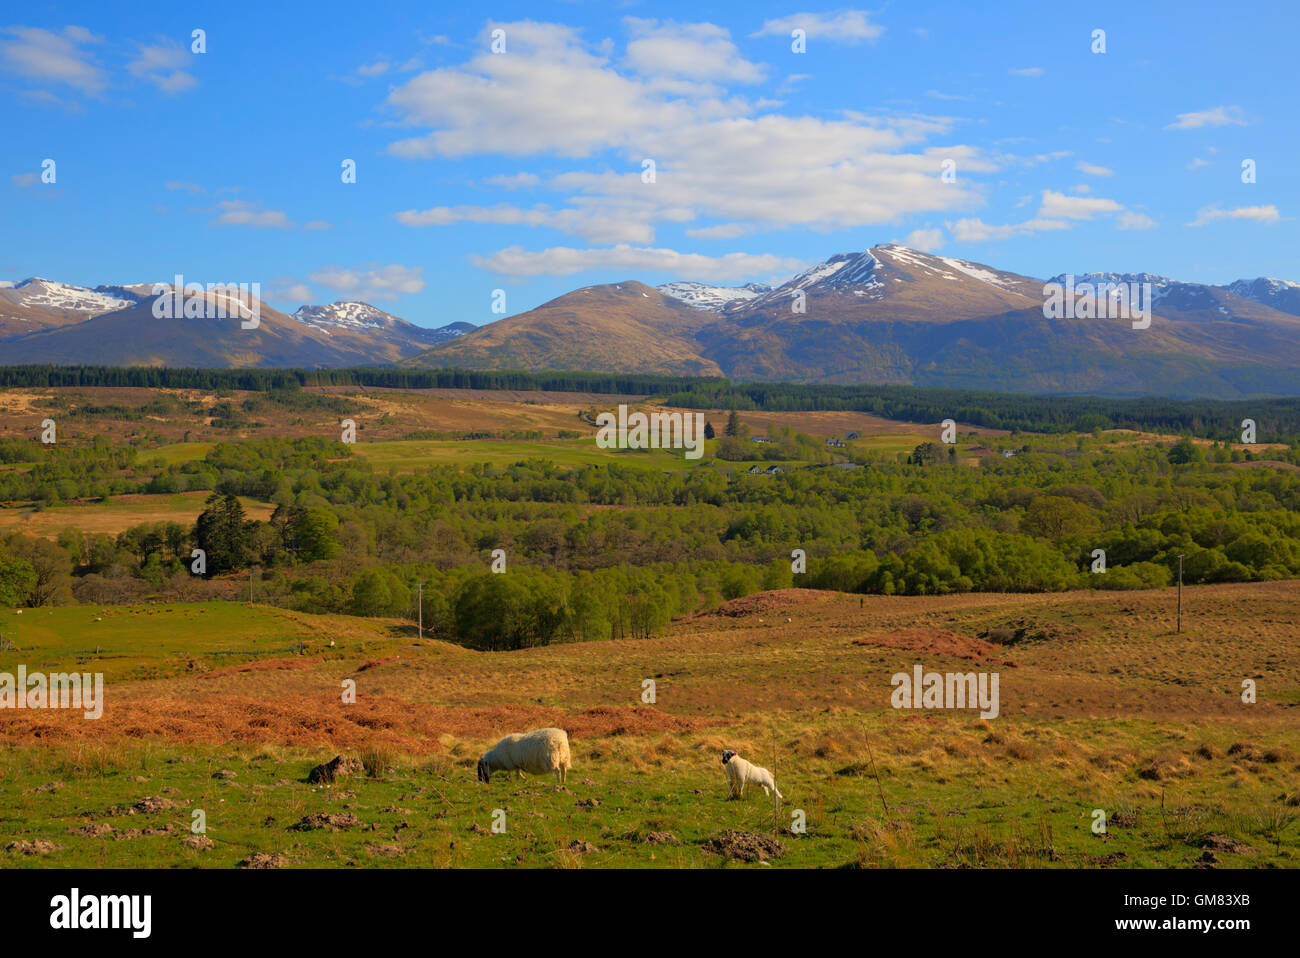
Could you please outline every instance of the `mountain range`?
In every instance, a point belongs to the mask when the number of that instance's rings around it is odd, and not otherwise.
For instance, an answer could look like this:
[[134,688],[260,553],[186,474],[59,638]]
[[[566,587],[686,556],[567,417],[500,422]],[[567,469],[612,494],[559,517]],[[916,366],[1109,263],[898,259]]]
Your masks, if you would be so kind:
[[151,284],[80,287],[36,279],[0,286],[0,363],[208,366],[339,366],[368,364],[479,369],[571,370],[725,376],[736,379],[842,384],[869,382],[1058,394],[1079,393],[1229,398],[1262,395],[1300,395],[1300,283],[1262,277],[1218,286],[1183,282],[1147,273],[1082,273],[1056,276],[1047,282],[1149,284],[1152,314],[1149,328],[1135,329],[1129,319],[1048,319],[1044,313],[1044,280],[885,243],[863,252],[838,254],[776,286],[754,283],[730,287],[681,280],[653,287],[634,280],[580,288],[525,312],[477,328],[464,322],[427,330],[364,303],[342,302],[282,313],[262,304],[259,329],[246,332],[233,320],[162,320],[153,318]]
[[332,367],[391,364],[475,329],[470,323],[454,323],[435,329],[418,326],[365,303],[340,301],[329,305],[308,305],[289,315],[259,303],[257,329],[242,329],[238,319],[161,319],[154,317],[155,285],[171,288],[170,284],[146,283],[85,288],[33,277],[18,283],[0,283],[0,364],[40,364],[161,365],[177,367]]
[[724,375],[736,379],[841,384],[871,382],[1006,391],[1219,398],[1300,394],[1300,284],[1270,279],[1242,280],[1224,287],[1185,283],[1149,274],[1075,274],[1075,284],[1104,282],[1149,283],[1154,316],[1148,329],[1134,329],[1129,319],[1046,319],[1044,281],[980,264],[885,243],[864,252],[838,254],[776,286],[721,287],[680,281],[653,288],[634,282],[586,287],[402,361],[408,366],[595,370]]

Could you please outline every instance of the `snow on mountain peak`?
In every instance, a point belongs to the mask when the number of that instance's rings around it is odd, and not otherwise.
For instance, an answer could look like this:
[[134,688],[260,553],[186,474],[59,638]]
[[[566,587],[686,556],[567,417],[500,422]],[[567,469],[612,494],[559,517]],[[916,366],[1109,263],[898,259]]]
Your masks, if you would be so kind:
[[13,291],[10,297],[28,306],[67,310],[97,314],[112,311],[132,305],[132,301],[122,299],[91,289],[36,277],[31,277],[16,283],[8,282],[2,287]]
[[293,314],[293,318],[319,329],[326,329],[330,327],[344,327],[354,329],[372,329],[388,327],[395,319],[378,308],[366,303],[353,301],[339,301],[329,305],[304,305]]
[[1243,279],[1235,281],[1226,287],[1229,291],[1252,298],[1260,293],[1269,294],[1275,294],[1290,290],[1300,290],[1300,283],[1269,277],[1259,277],[1251,280]]
[[717,286],[691,281],[678,281],[657,286],[658,291],[664,295],[696,308],[712,311],[719,311],[734,302],[752,300],[761,295],[770,291],[771,287],[757,283],[748,283],[738,287]]

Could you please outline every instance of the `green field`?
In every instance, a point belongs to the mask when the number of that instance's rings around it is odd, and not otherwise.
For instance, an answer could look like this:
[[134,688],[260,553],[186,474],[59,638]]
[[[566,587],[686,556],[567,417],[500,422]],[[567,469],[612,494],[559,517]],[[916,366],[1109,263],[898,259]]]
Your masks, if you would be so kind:
[[176,677],[200,669],[218,668],[268,658],[309,652],[314,656],[329,658],[345,654],[378,654],[393,649],[411,629],[404,623],[380,620],[310,615],[240,602],[214,602],[102,607],[90,605],[25,610],[21,617],[9,611],[0,625],[0,633],[14,645],[0,652],[0,671],[13,672],[21,662],[31,670],[54,671],[75,666],[79,670],[103,673],[107,682]]
[[[575,744],[575,765],[563,790],[542,779],[474,781],[473,757],[422,759],[380,749],[362,755],[373,771],[325,787],[306,783],[308,771],[334,754],[330,748],[222,747],[27,747],[0,751],[0,840],[53,843],[58,849],[46,856],[2,853],[4,866],[232,867],[254,853],[282,855],[285,866],[564,867],[763,867],[708,850],[708,842],[732,830],[776,840],[784,847],[769,863],[783,867],[1186,867],[1200,857],[1208,837],[1224,867],[1295,867],[1294,831],[1276,843],[1295,817],[1268,807],[1268,795],[1236,795],[1229,806],[1215,787],[1181,788],[1172,794],[1110,786],[1094,792],[1022,758],[1026,747],[1066,756],[1070,742],[1106,740],[1116,748],[1153,748],[1188,730],[1140,723],[1074,722],[1048,733],[1016,723],[1000,726],[996,736],[965,722],[937,731],[936,740],[967,755],[937,775],[888,745],[892,730],[872,720],[880,787],[866,763],[837,758],[802,761],[799,771],[777,769],[785,800],[779,811],[759,792],[728,802],[711,735]],[[357,823],[306,831],[291,827],[314,814],[354,816]],[[186,847],[195,809],[204,811],[211,849]],[[1110,825],[1104,837],[1092,833],[1092,806],[1106,808]],[[169,807],[128,811],[146,799],[161,799]],[[807,832],[790,833],[795,809],[802,812]],[[676,841],[646,842],[653,833],[670,834]],[[586,842],[597,850],[573,853],[573,842]]]
[[[261,853],[279,866],[644,867],[1192,867],[1295,867],[1300,851],[1299,739],[1287,717],[1298,684],[1293,658],[1281,657],[1260,673],[1261,704],[1244,708],[1224,683],[1267,648],[1294,649],[1297,626],[1266,625],[1295,606],[1284,583],[1189,590],[1196,617],[1182,636],[1171,632],[1166,592],[1024,597],[972,595],[946,601],[876,597],[771,592],[721,615],[678,623],[661,639],[560,645],[511,653],[483,653],[413,637],[407,623],[294,613],[236,603],[49,610],[25,614],[16,634],[22,650],[0,654],[0,670],[72,668],[105,672],[109,698],[102,721],[16,712],[0,738],[0,864],[14,868],[79,866],[234,867]],[[992,654],[1016,657],[1003,665],[1003,715],[989,722],[969,712],[902,713],[888,707],[888,674],[921,656],[928,667],[967,669],[985,646],[968,638],[1009,615],[1031,618],[1042,637]],[[574,765],[562,790],[548,777],[475,781],[476,758],[505,732],[548,724],[570,729]],[[728,802],[718,754],[729,746],[774,770],[785,799],[778,809],[758,791]],[[309,770],[339,753],[357,756],[366,770],[329,786],[307,784]],[[637,699],[641,675],[659,676],[659,702],[649,707]],[[340,680],[357,681],[357,703],[339,703]],[[1261,624],[1247,633],[1230,625],[1254,608]],[[190,830],[195,810],[204,812],[209,845]],[[1127,610],[1123,637],[1107,627]],[[1107,817],[1104,834],[1092,830],[1098,809]],[[754,847],[769,861],[745,859]]]

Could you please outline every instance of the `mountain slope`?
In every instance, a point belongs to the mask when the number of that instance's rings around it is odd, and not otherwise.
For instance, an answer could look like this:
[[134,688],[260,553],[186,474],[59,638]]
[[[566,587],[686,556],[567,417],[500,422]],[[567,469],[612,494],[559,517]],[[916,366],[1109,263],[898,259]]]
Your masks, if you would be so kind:
[[304,305],[292,314],[292,318],[328,336],[333,336],[342,331],[368,335],[373,341],[395,347],[403,356],[445,342],[476,329],[471,323],[456,323],[436,329],[420,327],[363,302],[340,301],[329,305]]
[[122,287],[102,287],[91,289],[33,277],[17,283],[0,281],[0,339],[81,322],[96,315],[127,307],[139,301],[140,296]]
[[637,283],[590,287],[484,327],[462,339],[406,361],[408,365],[685,373],[718,371],[731,378],[841,384],[873,382],[1051,393],[1096,393],[1226,397],[1300,393],[1300,324],[1297,317],[1258,300],[1285,301],[1286,287],[1268,287],[1249,297],[1229,288],[1184,283],[1145,274],[1083,274],[1074,281],[1150,282],[1155,311],[1149,329],[1134,329],[1129,319],[1045,319],[1043,281],[980,264],[885,244],[864,252],[838,254],[775,287],[717,287],[679,281],[654,290]]
[[1263,277],[1250,280],[1238,280],[1224,288],[1236,295],[1289,314],[1300,316],[1300,283]]
[[710,311],[694,308],[643,283],[629,282],[581,288],[531,310],[493,323],[403,362],[403,366],[441,366],[476,369],[607,371],[684,375],[721,375],[718,365],[700,355],[693,334],[715,317]]
[[739,287],[723,287],[688,281],[680,281],[660,285],[656,288],[665,295],[697,308],[719,311],[736,302],[751,300],[770,291],[772,287],[758,283],[749,283]]

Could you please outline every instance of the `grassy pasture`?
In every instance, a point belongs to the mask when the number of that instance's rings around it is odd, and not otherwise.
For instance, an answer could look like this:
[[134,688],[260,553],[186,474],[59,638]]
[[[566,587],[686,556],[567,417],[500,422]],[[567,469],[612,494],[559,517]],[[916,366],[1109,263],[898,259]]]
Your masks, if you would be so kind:
[[[0,850],[4,866],[116,865],[231,867],[260,852],[283,866],[667,867],[1295,867],[1300,856],[1300,731],[1300,620],[1293,583],[1188,588],[1186,630],[1175,635],[1170,592],[921,598],[861,597],[802,590],[759,594],[677,622],[660,639],[560,645],[514,653],[477,653],[435,640],[415,641],[405,623],[298,614],[241,604],[55,610],[20,625],[21,656],[0,655],[0,669],[73,667],[106,672],[108,703],[98,723],[62,712],[8,712],[0,734],[0,843],[49,841],[44,854]],[[563,791],[544,779],[474,781],[474,761],[502,733],[551,724],[571,732],[575,766]],[[1001,714],[890,708],[890,676],[917,663],[936,671],[997,671],[1001,678]],[[727,802],[718,754],[726,746],[774,770],[785,798],[779,813],[758,793]],[[719,856],[708,845],[729,829],[778,839],[784,850],[767,865]],[[309,768],[340,753],[361,756],[369,772],[324,787],[305,783]],[[204,810],[212,848],[187,846],[193,810]],[[1254,678],[1259,701],[1241,702],[1241,679]],[[298,824],[317,814],[341,816],[321,829]],[[640,701],[644,678],[656,681],[656,703]],[[1092,832],[1095,808],[1108,816],[1105,835]],[[991,629],[1019,636],[1002,644],[985,641]],[[801,809],[808,830],[791,834],[794,809]],[[357,702],[343,703],[340,688],[355,680]],[[497,809],[504,811],[505,833],[491,831]]]

